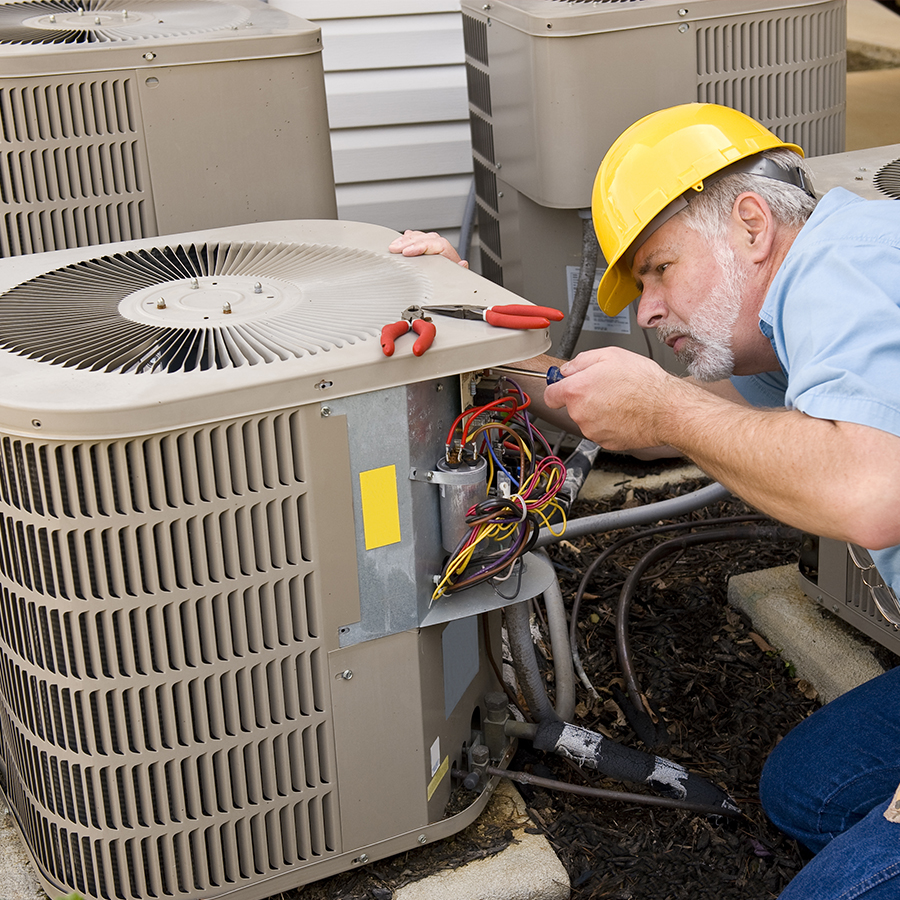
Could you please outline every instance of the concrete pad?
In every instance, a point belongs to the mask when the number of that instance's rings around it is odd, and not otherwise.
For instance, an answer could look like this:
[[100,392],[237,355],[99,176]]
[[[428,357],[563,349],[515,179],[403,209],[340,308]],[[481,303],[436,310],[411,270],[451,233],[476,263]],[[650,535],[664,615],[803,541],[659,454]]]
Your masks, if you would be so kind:
[[900,107],[900,67],[888,69],[849,72],[846,77],[846,147],[848,151],[879,147],[900,143],[900,117],[895,113]]
[[47,896],[33,872],[30,861],[13,823],[12,816],[4,802],[0,800],[0,900],[47,900]]
[[568,874],[543,835],[526,833],[525,828],[532,824],[518,790],[508,781],[503,780],[498,785],[488,807],[483,814],[501,815],[513,832],[514,841],[506,849],[487,859],[473,861],[457,869],[437,874],[394,891],[394,900],[569,900],[570,886]]
[[900,15],[886,8],[875,0],[850,0],[847,4],[847,51],[856,51],[872,58],[900,65]]
[[864,636],[825,612],[802,591],[797,582],[797,569],[793,564],[731,577],[728,586],[728,601],[747,614],[758,632],[779,651],[783,659],[793,665],[798,675],[813,685],[824,703],[881,674],[884,670],[874,657]]
[[670,469],[662,473],[639,476],[627,476],[622,473],[595,469],[590,472],[579,494],[579,499],[584,500],[608,499],[622,489],[636,488],[655,490],[669,484],[675,484],[696,478],[706,477],[702,471],[691,463]]

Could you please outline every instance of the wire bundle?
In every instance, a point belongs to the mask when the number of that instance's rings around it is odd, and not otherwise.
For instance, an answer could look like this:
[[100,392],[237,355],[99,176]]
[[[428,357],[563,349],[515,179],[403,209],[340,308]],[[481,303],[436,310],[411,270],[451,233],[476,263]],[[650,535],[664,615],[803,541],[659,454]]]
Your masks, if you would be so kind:
[[514,381],[513,387],[506,395],[487,404],[468,408],[454,421],[447,438],[446,452],[448,461],[475,461],[483,453],[489,461],[488,497],[467,510],[466,521],[469,529],[446,561],[439,576],[432,600],[486,581],[503,582],[519,570],[514,564],[533,547],[542,525],[549,527],[552,512],[562,513],[562,530],[565,526],[565,511],[555,498],[565,483],[566,469],[561,460],[554,456],[546,440],[531,422],[526,411],[531,400]]

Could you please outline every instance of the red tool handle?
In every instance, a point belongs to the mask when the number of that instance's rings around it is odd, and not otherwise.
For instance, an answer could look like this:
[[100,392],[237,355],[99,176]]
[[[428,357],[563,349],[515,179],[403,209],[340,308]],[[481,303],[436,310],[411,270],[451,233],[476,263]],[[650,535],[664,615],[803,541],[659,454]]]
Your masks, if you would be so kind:
[[395,348],[395,340],[407,332],[410,326],[407,321],[403,320],[383,326],[381,333],[381,344],[384,355],[389,357],[393,355]]
[[432,344],[436,335],[436,327],[434,323],[423,319],[414,319],[411,325],[413,331],[419,335],[413,346],[413,354],[418,357],[424,354],[425,352]]
[[565,315],[559,310],[542,306],[506,305],[487,309],[484,314],[485,321],[494,326],[515,329],[537,329],[549,327],[550,321],[561,321]]

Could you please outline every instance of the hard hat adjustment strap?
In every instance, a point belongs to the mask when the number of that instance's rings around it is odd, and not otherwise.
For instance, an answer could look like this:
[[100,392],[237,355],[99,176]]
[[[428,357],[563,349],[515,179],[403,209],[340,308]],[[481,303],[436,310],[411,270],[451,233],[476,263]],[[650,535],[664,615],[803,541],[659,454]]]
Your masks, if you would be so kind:
[[768,178],[792,185],[801,189],[811,197],[816,199],[811,183],[802,169],[798,166],[783,168],[771,159],[758,154],[739,160],[712,174],[698,183],[698,187],[692,187],[677,197],[666,206],[648,223],[631,243],[623,256],[630,270],[636,252],[649,237],[672,217],[686,208],[692,200],[711,185],[730,175],[747,174]]

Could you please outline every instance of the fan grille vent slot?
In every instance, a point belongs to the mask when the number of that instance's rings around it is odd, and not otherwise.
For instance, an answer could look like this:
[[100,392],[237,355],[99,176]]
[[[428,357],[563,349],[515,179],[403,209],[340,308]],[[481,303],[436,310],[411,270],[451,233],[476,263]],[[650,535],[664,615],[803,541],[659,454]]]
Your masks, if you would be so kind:
[[0,44],[39,45],[71,45],[136,41],[200,34],[249,25],[249,12],[239,7],[212,0],[82,0],[34,0],[30,2],[0,4]]
[[892,199],[900,199],[900,158],[884,165],[876,174],[873,180],[876,187],[886,195]]
[[0,347],[17,354],[56,365],[124,374],[167,373],[224,369],[296,359],[378,337],[382,326],[428,294],[428,280],[397,258],[344,247],[252,243],[187,245],[131,251],[82,262],[47,273],[13,288],[0,297]]

